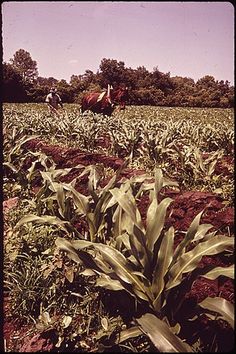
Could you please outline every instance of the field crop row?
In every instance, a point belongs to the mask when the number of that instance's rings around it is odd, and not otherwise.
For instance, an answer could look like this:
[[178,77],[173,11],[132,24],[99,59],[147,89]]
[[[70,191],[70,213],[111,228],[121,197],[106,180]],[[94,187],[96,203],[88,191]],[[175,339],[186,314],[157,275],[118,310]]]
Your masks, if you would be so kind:
[[36,135],[46,143],[79,148],[83,151],[92,152],[100,152],[109,156],[130,157],[130,167],[144,169],[151,172],[155,166],[162,168],[163,172],[180,183],[184,188],[215,192],[232,202],[233,194],[233,160],[234,138],[233,111],[229,109],[168,108],[162,107],[129,107],[123,112],[116,113],[111,117],[95,116],[91,113],[80,115],[79,105],[65,105],[65,110],[61,112],[61,117],[51,116],[44,105],[38,104],[6,104],[3,109],[4,121],[4,161],[10,160],[7,155],[16,142],[24,136]]

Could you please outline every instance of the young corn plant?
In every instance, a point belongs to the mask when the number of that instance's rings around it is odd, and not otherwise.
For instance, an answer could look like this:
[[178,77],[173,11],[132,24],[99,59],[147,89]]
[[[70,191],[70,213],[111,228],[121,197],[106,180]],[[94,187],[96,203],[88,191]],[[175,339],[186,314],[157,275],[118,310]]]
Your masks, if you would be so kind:
[[112,143],[111,146],[110,153],[119,156],[124,157],[130,156],[131,162],[132,162],[134,156],[138,153],[140,153],[140,143],[142,140],[142,128],[140,123],[139,125],[134,120],[133,125],[131,130],[130,127],[127,123],[123,122],[123,124],[118,124],[113,123],[110,127],[110,135]]
[[[4,143],[3,165],[4,181],[4,187],[11,183],[12,189],[25,192],[29,191],[30,185],[25,172],[24,167],[27,160],[32,158],[32,154],[30,152],[26,152],[24,148],[24,144],[29,141],[37,137],[38,136],[18,136],[13,128],[13,137],[12,135],[13,142],[7,139]],[[6,187],[5,191],[6,193]]]
[[[200,270],[196,267],[204,255],[212,255],[233,249],[233,238],[220,235],[215,236],[215,233],[206,234],[212,225],[199,224],[202,212],[195,217],[186,234],[184,239],[174,251],[174,228],[165,229],[165,218],[167,210],[172,201],[170,198],[165,198],[159,203],[158,195],[163,185],[163,177],[161,171],[157,169],[155,177],[154,189],[150,191],[150,205],[147,212],[147,223],[146,230],[142,224],[140,215],[130,188],[128,184],[110,189],[111,198],[104,209],[109,209],[117,205],[113,215],[113,229],[111,230],[114,234],[113,242],[109,244],[80,240],[68,241],[62,238],[56,239],[56,244],[60,250],[66,251],[69,257],[75,262],[91,270],[98,275],[97,285],[112,290],[125,290],[139,302],[145,302],[149,305],[151,314],[145,314],[136,322],[141,326],[133,331],[140,334],[140,327],[146,332],[159,350],[165,351],[171,348],[176,351],[192,351],[190,347],[180,339],[171,327],[175,327],[178,323],[175,319],[181,308],[183,300],[183,289],[190,288],[199,275],[209,277],[223,275],[233,277],[233,269],[220,268]],[[221,308],[223,299],[218,299],[214,309],[223,315],[224,319],[232,321],[232,305],[225,301],[225,312]],[[178,302],[174,301],[177,293],[179,295]],[[204,302],[203,306],[207,307],[209,302]],[[173,307],[173,303],[179,305]],[[212,304],[208,307],[212,309]],[[158,339],[160,336],[163,340]]]
[[178,164],[178,170],[175,172],[179,175],[181,170],[181,176],[179,176],[187,186],[205,185],[208,190],[214,190],[219,178],[214,174],[216,165],[219,160],[223,155],[223,150],[216,151],[207,158],[203,159],[200,149],[196,147],[192,146],[185,146],[180,149],[176,146],[172,147],[177,153],[178,158],[175,159],[179,161]]
[[149,158],[157,164],[162,170],[166,172],[166,168],[168,169],[170,164],[173,159],[174,161],[176,157],[176,153],[173,148],[177,135],[179,135],[179,131],[176,131],[176,122],[174,126],[170,125],[170,122],[164,124],[162,121],[162,124],[155,125],[157,126],[151,130],[149,125],[146,126],[144,132],[144,145],[147,151]]
[[[100,241],[105,242],[106,237],[109,237],[109,229],[111,224],[109,214],[105,207],[111,197],[109,190],[115,186],[122,170],[128,163],[128,159],[112,178],[108,184],[103,188],[99,187],[99,182],[102,177],[99,172],[99,167],[93,166],[89,166],[85,167],[81,165],[75,167],[84,169],[79,176],[74,179],[69,183],[64,183],[60,182],[60,177],[65,176],[72,169],[54,169],[52,166],[45,171],[40,171],[42,182],[42,186],[36,195],[33,201],[38,215],[29,214],[24,217],[18,222],[17,227],[29,222],[36,223],[50,223],[54,225],[58,224],[66,233],[71,232],[81,239],[85,239],[88,237],[90,241]],[[75,188],[76,180],[88,174],[88,188],[90,195],[86,196],[78,192]],[[88,233],[83,235],[74,227],[74,220],[78,218],[85,218],[88,226]]]
[[85,122],[78,127],[78,138],[80,141],[81,147],[87,151],[94,151],[95,147],[95,143],[99,133],[100,129],[99,125],[98,125],[94,122],[87,122],[89,121]]

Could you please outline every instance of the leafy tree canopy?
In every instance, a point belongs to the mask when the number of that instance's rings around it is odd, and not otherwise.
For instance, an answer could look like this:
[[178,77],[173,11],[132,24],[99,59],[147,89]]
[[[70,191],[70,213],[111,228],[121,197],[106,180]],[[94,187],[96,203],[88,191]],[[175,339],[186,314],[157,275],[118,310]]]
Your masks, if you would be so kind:
[[37,62],[33,60],[32,59],[29,52],[28,52],[23,49],[19,49],[14,55],[12,59],[10,59],[10,62],[15,70],[18,71],[21,76],[24,83],[31,83],[35,81],[38,76]]
[[87,68],[84,74],[72,74],[69,84],[64,80],[58,80],[52,77],[46,78],[38,76],[37,62],[31,58],[31,54],[23,49],[19,49],[10,60],[10,63],[4,63],[3,68],[3,100],[7,102],[44,102],[47,94],[51,86],[57,86],[58,91],[62,98],[63,102],[74,103],[80,103],[85,92],[94,91],[100,91],[105,88],[110,84],[115,88],[118,86],[127,86],[130,92],[128,104],[137,105],[151,105],[189,107],[215,107],[228,108],[234,106],[234,87],[227,81],[222,80],[218,81],[211,75],[207,75],[201,78],[195,83],[193,79],[179,76],[171,77],[169,73],[162,73],[156,65],[152,72],[148,71],[145,66],[140,66],[135,69],[125,67],[125,62],[113,59],[103,58],[100,63],[99,70],[95,73]]

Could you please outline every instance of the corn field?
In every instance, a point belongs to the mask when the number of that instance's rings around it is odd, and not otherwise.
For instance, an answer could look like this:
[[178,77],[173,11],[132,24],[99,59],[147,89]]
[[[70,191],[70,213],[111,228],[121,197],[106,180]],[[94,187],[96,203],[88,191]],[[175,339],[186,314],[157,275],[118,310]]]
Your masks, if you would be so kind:
[[[129,352],[218,352],[233,347],[234,308],[233,303],[233,254],[234,238],[232,222],[227,221],[234,205],[234,112],[230,109],[170,108],[165,107],[131,106],[109,117],[88,113],[81,114],[79,105],[65,105],[59,116],[52,116],[43,104],[3,104],[3,191],[5,207],[8,200],[16,200],[15,206],[4,210],[4,295],[9,307],[6,322],[17,321],[18,327],[26,326],[30,337],[34,339],[42,333],[46,334],[48,351],[65,352],[104,352],[108,351]],[[28,351],[27,341],[5,341],[5,351]],[[193,296],[195,289],[217,283],[218,289],[212,297],[208,290],[202,297]],[[185,214],[176,206],[186,194],[189,198]],[[212,330],[201,331],[206,320]],[[180,226],[179,220],[186,221],[187,215],[191,215],[191,220]],[[222,340],[223,333],[229,337],[227,346]],[[226,296],[223,290],[226,285],[231,289]]]

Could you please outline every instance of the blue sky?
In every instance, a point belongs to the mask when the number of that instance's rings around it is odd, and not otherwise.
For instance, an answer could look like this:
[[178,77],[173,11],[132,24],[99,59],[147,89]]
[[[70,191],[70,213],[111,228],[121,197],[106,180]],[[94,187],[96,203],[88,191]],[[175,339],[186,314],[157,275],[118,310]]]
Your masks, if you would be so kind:
[[2,2],[2,15],[3,61],[8,62],[17,50],[23,49],[29,52],[33,60],[37,61],[40,77],[53,77],[59,80],[64,79],[69,82],[71,75],[83,74],[87,68],[96,73],[103,58],[112,59],[125,62],[125,66],[135,69],[139,66],[144,66],[151,72],[155,66],[162,72],[192,78],[196,81],[206,75],[212,75],[218,80],[228,80],[234,86],[234,6],[229,2],[119,2],[113,1],[63,2],[22,2]]

